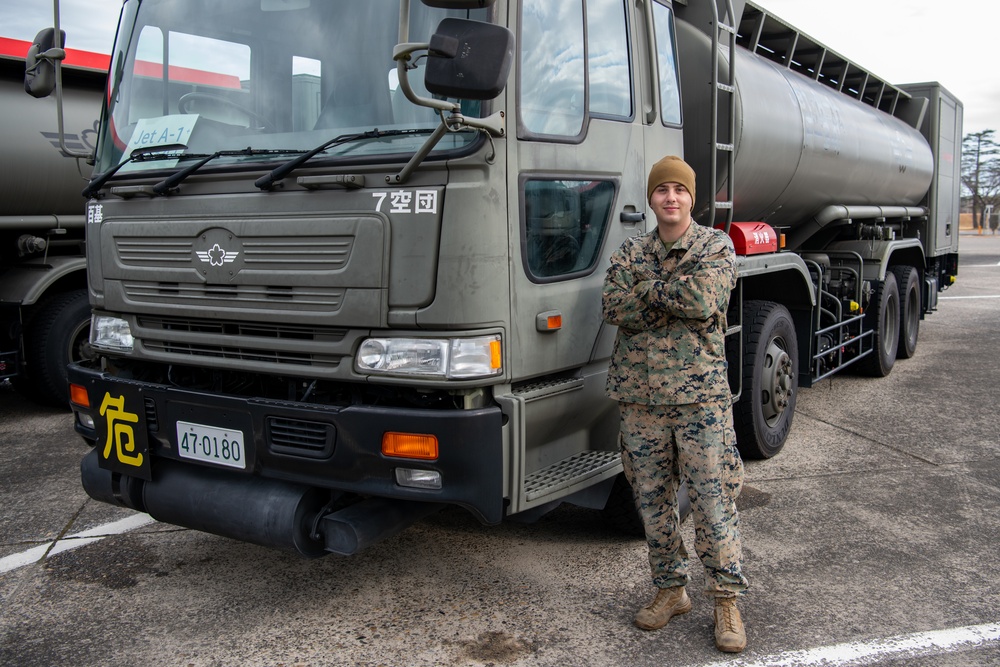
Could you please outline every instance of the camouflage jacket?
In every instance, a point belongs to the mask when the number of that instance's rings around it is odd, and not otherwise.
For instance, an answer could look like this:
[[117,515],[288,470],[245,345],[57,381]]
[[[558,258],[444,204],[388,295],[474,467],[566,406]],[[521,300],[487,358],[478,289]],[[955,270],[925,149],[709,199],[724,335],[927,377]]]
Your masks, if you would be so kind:
[[736,279],[736,265],[732,242],[724,233],[693,223],[668,253],[655,231],[627,239],[612,256],[603,289],[603,314],[605,321],[619,327],[607,380],[607,394],[616,400],[641,404],[680,405],[730,397],[725,356],[726,311]]

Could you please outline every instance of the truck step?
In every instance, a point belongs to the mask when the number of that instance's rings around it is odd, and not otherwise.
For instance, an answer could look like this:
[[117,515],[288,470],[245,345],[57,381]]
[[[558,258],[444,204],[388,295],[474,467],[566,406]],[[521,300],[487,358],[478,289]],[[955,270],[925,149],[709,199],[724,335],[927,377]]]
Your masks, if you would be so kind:
[[525,479],[525,500],[531,501],[567,488],[608,471],[621,463],[620,453],[616,451],[586,451],[560,461],[528,475]]

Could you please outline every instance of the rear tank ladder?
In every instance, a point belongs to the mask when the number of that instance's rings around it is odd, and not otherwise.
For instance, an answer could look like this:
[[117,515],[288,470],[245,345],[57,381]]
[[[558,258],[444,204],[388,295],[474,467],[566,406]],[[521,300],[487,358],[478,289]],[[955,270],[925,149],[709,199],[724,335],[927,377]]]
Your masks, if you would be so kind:
[[[717,1],[711,0],[713,14],[711,80],[712,89],[711,102],[711,155],[709,175],[709,217],[708,226],[713,227],[717,224],[716,220],[717,210],[725,211],[725,230],[728,235],[734,216],[735,129],[736,96],[735,73],[736,41],[737,35],[735,14],[731,0],[725,0],[726,16],[720,22]],[[718,168],[720,158],[726,161],[726,195],[724,200],[717,200],[718,185]],[[729,63],[727,77],[722,77],[720,56],[724,43],[728,47]],[[728,110],[728,122],[723,122],[723,109]],[[720,106],[720,94],[726,97],[725,107]]]
[[[725,0],[726,14],[723,21],[719,20],[719,2],[711,0],[713,27],[711,31],[712,49],[711,76],[711,142],[709,178],[709,227],[715,227],[717,211],[725,211],[724,230],[728,236],[734,217],[735,138],[736,116],[736,88],[735,67],[738,19],[731,0]],[[738,282],[731,296],[727,327],[725,334],[727,349],[732,343],[738,348],[738,361],[735,365],[735,376],[730,378],[734,404],[742,398],[744,383],[743,370],[743,297],[742,282]],[[726,192],[724,200],[718,200],[718,169],[720,157],[726,161]],[[728,61],[727,76],[722,78],[720,58],[724,43],[728,48]],[[727,101],[724,107],[720,106],[720,93]],[[727,122],[723,122],[723,110],[729,111]]]

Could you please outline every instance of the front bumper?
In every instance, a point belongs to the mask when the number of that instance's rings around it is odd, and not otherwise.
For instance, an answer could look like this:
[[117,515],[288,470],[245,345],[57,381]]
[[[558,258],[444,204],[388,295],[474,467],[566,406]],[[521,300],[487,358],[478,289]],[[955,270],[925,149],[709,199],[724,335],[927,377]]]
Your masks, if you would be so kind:
[[[155,481],[160,460],[215,470],[220,479],[249,476],[279,480],[304,486],[385,498],[460,505],[486,524],[499,523],[504,515],[502,414],[498,406],[467,410],[421,409],[364,405],[332,406],[220,395],[121,378],[74,364],[69,369],[69,382],[85,388],[90,406],[73,403],[78,433],[98,446],[102,466],[118,474]],[[245,449],[242,469],[191,460],[178,454],[178,421],[242,432]],[[382,435],[391,431],[436,436],[440,445],[438,459],[428,461],[384,456],[381,450]],[[403,487],[396,482],[396,468],[437,471],[442,481],[440,490]]]

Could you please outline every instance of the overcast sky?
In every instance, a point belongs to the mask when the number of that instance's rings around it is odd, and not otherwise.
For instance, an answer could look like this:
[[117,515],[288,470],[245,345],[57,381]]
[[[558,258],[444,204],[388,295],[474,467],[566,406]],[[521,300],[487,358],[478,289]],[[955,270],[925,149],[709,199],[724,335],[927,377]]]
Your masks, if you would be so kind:
[[[937,81],[959,98],[964,104],[964,133],[1000,128],[1000,40],[996,35],[1000,22],[1000,3],[994,0],[798,0],[754,0],[757,4],[866,69],[894,84]],[[62,0],[63,14],[69,33],[69,46],[104,51],[95,44],[110,42],[122,0]],[[37,0],[26,3],[0,0],[0,33],[30,40],[37,28],[51,21],[51,4]]]
[[[122,0],[60,0],[60,26],[67,34],[67,47],[77,49],[105,53],[110,53],[122,4]],[[44,0],[0,0],[0,36],[31,42],[39,29],[53,25],[53,2]]]
[[1000,22],[1000,3],[993,0],[840,0],[835,2],[814,0],[753,0],[760,6],[862,67],[894,84],[937,81],[961,100],[964,106],[963,134],[989,129],[1000,131],[1000,43],[996,32]]

